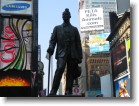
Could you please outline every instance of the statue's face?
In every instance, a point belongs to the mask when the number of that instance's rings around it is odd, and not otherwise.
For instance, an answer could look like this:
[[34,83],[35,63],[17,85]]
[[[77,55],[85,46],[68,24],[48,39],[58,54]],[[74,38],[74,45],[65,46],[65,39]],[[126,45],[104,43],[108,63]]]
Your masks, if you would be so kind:
[[64,13],[63,16],[63,20],[65,21],[70,19],[71,18],[70,14],[66,13]]

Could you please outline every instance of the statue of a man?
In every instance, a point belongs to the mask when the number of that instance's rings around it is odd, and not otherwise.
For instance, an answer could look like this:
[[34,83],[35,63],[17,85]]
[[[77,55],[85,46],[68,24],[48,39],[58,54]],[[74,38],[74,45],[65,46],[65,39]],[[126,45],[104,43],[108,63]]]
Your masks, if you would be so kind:
[[72,94],[72,88],[74,77],[73,79],[74,70],[77,64],[81,63],[82,61],[82,52],[80,36],[77,28],[71,25],[70,22],[71,15],[69,11],[70,10],[66,8],[62,15],[63,20],[63,24],[61,25],[56,26],[53,31],[51,38],[50,37],[49,48],[48,47],[47,52],[51,55],[53,55],[56,44],[57,45],[55,58],[57,59],[57,69],[56,69],[54,78],[52,88],[50,94],[51,95],[56,95],[57,91],[59,87],[62,76],[63,73],[66,65],[67,64],[66,84],[66,90],[65,95],[69,95]]

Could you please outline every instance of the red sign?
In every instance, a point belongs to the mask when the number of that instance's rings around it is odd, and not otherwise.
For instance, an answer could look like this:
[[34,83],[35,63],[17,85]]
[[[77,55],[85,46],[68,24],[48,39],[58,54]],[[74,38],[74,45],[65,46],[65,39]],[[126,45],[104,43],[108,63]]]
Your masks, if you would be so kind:
[[73,93],[74,95],[78,95],[79,93],[79,87],[73,87]]
[[13,61],[15,58],[15,47],[14,49],[15,45],[15,41],[11,39],[14,39],[15,37],[15,35],[11,29],[10,26],[5,26],[4,29],[4,33],[3,38],[5,38],[1,40],[1,41],[3,45],[3,49],[2,47],[3,51],[3,52],[0,53],[0,58],[3,63],[9,63],[13,62]]

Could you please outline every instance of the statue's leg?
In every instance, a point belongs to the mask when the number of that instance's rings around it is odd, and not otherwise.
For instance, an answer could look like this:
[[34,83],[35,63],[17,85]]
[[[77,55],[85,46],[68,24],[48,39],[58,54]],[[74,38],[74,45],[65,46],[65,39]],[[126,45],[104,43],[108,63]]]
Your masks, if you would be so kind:
[[50,95],[56,95],[56,93],[59,87],[62,76],[63,73],[66,65],[66,61],[65,58],[58,58],[57,61],[57,68],[55,72],[53,83],[51,93],[50,91]]
[[66,81],[66,90],[65,94],[67,95],[72,94],[72,89],[74,78],[74,73],[75,67],[76,63],[75,65],[75,60],[68,57],[67,62],[67,68]]

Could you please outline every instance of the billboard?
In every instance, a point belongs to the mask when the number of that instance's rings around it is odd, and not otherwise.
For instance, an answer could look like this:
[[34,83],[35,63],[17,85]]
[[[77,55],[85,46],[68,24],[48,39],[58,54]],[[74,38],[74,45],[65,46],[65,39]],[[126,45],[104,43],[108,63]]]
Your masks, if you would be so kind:
[[1,1],[0,5],[1,4],[0,8],[1,6],[0,12],[6,14],[17,14],[20,15],[18,14],[27,15],[32,15],[32,9],[33,9],[32,5],[33,7],[32,0],[1,0]]
[[90,9],[80,9],[80,29],[82,32],[85,31],[100,30],[104,30],[104,25],[103,12],[103,8],[94,8]]
[[109,33],[101,33],[103,34],[89,35],[89,40],[88,44],[90,49],[90,53],[104,52],[108,52],[110,48],[109,41],[106,41],[107,36],[108,38]]
[[130,78],[127,76],[123,78],[114,82],[115,84],[115,89],[116,97],[130,97]]
[[10,69],[24,70],[31,70],[31,63],[32,45],[32,21],[28,19],[9,18],[8,18],[3,18],[2,25],[2,32],[0,36],[0,67],[0,71],[6,71]]
[[118,46],[112,50],[112,56],[114,67],[114,76],[112,77],[117,78],[118,78],[122,76],[123,75],[124,75],[128,72],[127,69],[127,63],[126,48],[125,41],[123,42]]

